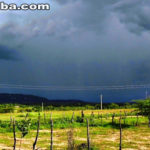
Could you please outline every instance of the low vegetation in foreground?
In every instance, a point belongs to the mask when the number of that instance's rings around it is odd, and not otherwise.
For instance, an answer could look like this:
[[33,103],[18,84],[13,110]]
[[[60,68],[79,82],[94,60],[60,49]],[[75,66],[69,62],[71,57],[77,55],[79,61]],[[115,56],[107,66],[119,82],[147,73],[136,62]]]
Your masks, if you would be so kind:
[[[104,110],[94,109],[98,106],[91,106],[73,107],[71,111],[69,106],[63,107],[63,106],[59,109],[52,106],[32,106],[4,104],[0,106],[1,107],[0,122],[0,149],[6,150],[11,149],[16,149],[26,150],[35,149],[72,150],[114,150],[118,149],[129,150],[149,150],[150,146],[149,139],[150,139],[149,116],[150,104],[149,100],[144,101],[137,101],[138,107],[136,108],[130,105],[120,106],[116,104],[111,104],[110,110],[105,108]],[[111,107],[115,107],[117,109],[112,109]]]

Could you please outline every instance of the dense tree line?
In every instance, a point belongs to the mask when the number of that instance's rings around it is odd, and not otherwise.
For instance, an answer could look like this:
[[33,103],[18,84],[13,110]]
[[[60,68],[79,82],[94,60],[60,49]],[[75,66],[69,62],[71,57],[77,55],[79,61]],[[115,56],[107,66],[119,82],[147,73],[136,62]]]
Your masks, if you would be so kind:
[[[0,113],[5,113],[22,112],[37,112],[42,111],[42,104],[40,105],[30,105],[14,104],[1,104],[0,107]],[[85,105],[77,103],[79,104],[77,106],[69,105],[65,105],[67,104],[59,106],[55,105],[48,105],[43,103],[43,106],[45,111],[54,110],[67,110],[65,111],[70,110],[93,110],[100,109],[100,104],[85,104]],[[115,103],[109,103],[107,104],[103,104],[103,108],[106,109],[118,109],[133,108],[137,107],[135,103],[123,103],[119,104]]]

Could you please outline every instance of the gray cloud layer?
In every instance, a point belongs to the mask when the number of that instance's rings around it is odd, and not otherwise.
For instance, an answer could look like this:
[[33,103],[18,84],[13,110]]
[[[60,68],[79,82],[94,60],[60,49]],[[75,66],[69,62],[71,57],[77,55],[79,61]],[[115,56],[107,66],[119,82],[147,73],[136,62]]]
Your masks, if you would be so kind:
[[[133,1],[129,0],[124,1],[114,0],[54,0],[58,8],[51,7],[51,11],[46,13],[36,12],[21,14],[14,14],[18,18],[9,19],[0,26],[0,44],[10,46],[19,51],[24,59],[18,64],[5,64],[1,67],[8,76],[4,76],[0,79],[5,82],[7,81],[16,83],[31,84],[65,85],[93,85],[120,84],[143,83],[150,82],[149,76],[150,74],[149,69],[150,71],[149,59],[150,53],[149,49],[150,45],[149,39],[150,41],[149,28],[150,20],[149,16],[150,6],[147,0],[142,1],[138,0]],[[3,53],[7,54],[6,58],[12,56],[12,53],[8,53],[5,49],[1,52],[1,57],[6,55],[2,54]],[[5,68],[8,68],[13,66],[13,72],[8,73]]]
[[[14,37],[18,37],[27,38],[42,35],[62,37],[69,37],[73,34],[78,32],[93,31],[100,33],[108,27],[106,26],[110,23],[112,15],[115,15],[121,22],[121,23],[125,25],[129,31],[136,33],[141,33],[144,31],[150,31],[150,20],[149,16],[150,10],[150,2],[146,0],[140,1],[142,0],[137,0],[133,1],[129,0],[123,1],[115,0],[107,0],[109,1],[101,0],[102,1],[97,0],[93,1],[89,0],[84,1],[82,0],[64,0],[60,1],[58,0],[54,0],[59,4],[61,8],[57,12],[57,10],[53,13],[49,13],[42,15],[39,13],[33,13],[28,17],[24,17],[24,20],[20,19],[17,13],[17,18],[14,22],[12,18],[10,22],[10,18],[4,25],[0,27],[1,34],[2,32],[1,37],[8,39]],[[52,8],[53,10],[53,5]]]
[[5,46],[1,45],[0,46],[0,59],[5,60],[17,60],[16,52],[13,52],[15,51]]
[[115,9],[119,14],[120,21],[125,24],[130,31],[136,33],[141,33],[145,31],[149,31],[150,29],[150,16],[149,18],[150,10],[150,1],[144,0],[143,1],[137,0],[133,1],[129,0],[125,1],[123,1],[118,4],[117,4]]

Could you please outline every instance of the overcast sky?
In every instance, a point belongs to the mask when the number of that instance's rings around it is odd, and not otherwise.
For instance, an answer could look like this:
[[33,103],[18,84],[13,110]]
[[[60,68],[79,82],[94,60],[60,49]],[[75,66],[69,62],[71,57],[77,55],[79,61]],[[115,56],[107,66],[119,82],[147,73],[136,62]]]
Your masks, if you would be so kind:
[[[33,3],[37,2],[44,3],[49,2],[51,6],[51,11],[0,11],[0,83],[9,84],[38,85],[59,86],[91,86],[137,84],[150,84],[150,1],[146,0],[93,0],[35,0],[22,0],[24,1],[15,0],[13,1],[19,4],[24,2]],[[56,93],[52,97],[58,99],[57,94]],[[84,98],[89,98],[89,95],[86,93]],[[3,0],[8,3],[12,1],[9,0]],[[11,90],[7,88],[7,92],[11,92]],[[66,96],[58,98],[70,98]],[[2,88],[0,92],[4,92]],[[81,99],[80,95],[79,97],[74,97]]]

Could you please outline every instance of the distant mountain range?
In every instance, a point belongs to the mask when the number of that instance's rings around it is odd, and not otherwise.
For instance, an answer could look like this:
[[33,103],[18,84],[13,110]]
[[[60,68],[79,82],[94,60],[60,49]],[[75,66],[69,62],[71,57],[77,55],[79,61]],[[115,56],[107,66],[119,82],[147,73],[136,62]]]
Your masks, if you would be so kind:
[[20,104],[24,104],[31,105],[35,104],[38,105],[43,103],[46,104],[50,105],[59,106],[64,105],[62,106],[70,105],[68,106],[73,105],[75,106],[88,104],[90,103],[79,100],[50,100],[46,98],[32,95],[16,94],[11,94],[3,93],[1,94],[0,95],[0,104],[10,104],[8,103],[16,104],[14,103]]

